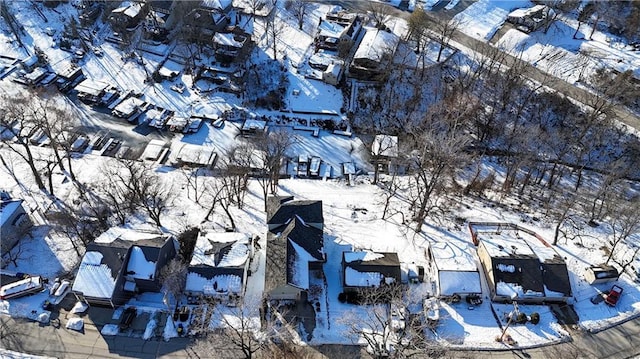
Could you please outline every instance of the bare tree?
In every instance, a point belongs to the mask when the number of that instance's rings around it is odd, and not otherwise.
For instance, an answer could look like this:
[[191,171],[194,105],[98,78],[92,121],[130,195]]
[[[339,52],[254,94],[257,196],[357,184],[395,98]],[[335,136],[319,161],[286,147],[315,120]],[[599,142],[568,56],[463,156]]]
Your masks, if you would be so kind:
[[290,10],[294,15],[297,21],[298,26],[299,30],[303,30],[304,20],[309,10],[310,3],[306,0],[292,0],[290,4],[291,4]]
[[247,359],[255,358],[259,352],[267,346],[275,334],[275,327],[261,328],[260,321],[260,298],[247,297],[235,306],[228,306],[211,298],[204,298],[204,303],[199,306],[194,314],[199,316],[197,330],[204,334],[203,338],[196,341],[194,349],[198,352],[210,352],[215,351],[220,354],[225,353],[222,357],[235,357],[240,356]]
[[384,4],[372,1],[368,3],[367,12],[369,16],[373,22],[375,27],[379,29],[383,29],[386,28],[386,24],[391,18],[390,7]]
[[358,291],[357,296],[359,301],[358,305],[366,308],[352,312],[346,312],[339,320],[346,328],[345,334],[359,344],[365,344],[368,352],[375,358],[405,358],[414,355],[425,355],[429,357],[436,357],[442,355],[442,348],[427,341],[424,335],[424,326],[417,315],[411,315],[407,308],[408,304],[416,304],[408,291],[406,286],[396,283],[392,283],[373,288],[369,288]]
[[40,129],[28,110],[30,103],[30,98],[26,96],[10,97],[3,95],[0,99],[0,108],[4,109],[3,114],[0,118],[0,124],[5,130],[11,134],[13,138],[3,137],[2,142],[12,151],[25,161],[29,167],[39,190],[46,191],[46,187],[36,163],[37,159],[31,148],[30,138],[36,134]]
[[[606,260],[606,265],[612,260],[625,269],[631,264],[637,255],[639,246],[636,244],[632,246],[630,238],[640,232],[640,197],[636,197],[629,201],[625,201],[622,197],[617,202],[615,212],[611,214],[611,222],[610,226],[611,232],[611,239],[609,242],[610,248],[608,248],[609,254]],[[632,256],[625,252],[626,255],[620,255],[622,251],[620,249],[623,244],[632,248]]]
[[260,172],[257,176],[263,192],[265,211],[267,207],[267,196],[270,194],[277,194],[277,190],[280,172],[282,166],[287,152],[298,139],[291,132],[281,129],[269,131],[260,136],[255,138],[253,143],[260,156]]
[[158,227],[162,226],[161,221],[161,217],[164,212],[172,202],[174,195],[171,189],[164,184],[153,171],[142,162],[123,159],[116,159],[114,165],[107,168],[107,181],[105,185],[108,189],[103,192],[109,204],[114,206],[114,212],[122,224],[129,214],[138,209],[142,209]]
[[469,155],[462,150],[470,144],[470,138],[461,131],[458,124],[454,123],[447,125],[441,123],[434,123],[422,132],[416,135],[412,146],[413,152],[410,157],[410,169],[413,173],[414,190],[412,195],[413,219],[416,223],[416,232],[420,232],[424,221],[433,209],[439,208],[438,201],[446,185],[446,181],[454,174],[456,170],[464,167],[470,159]]
[[436,40],[439,44],[439,48],[436,62],[440,62],[442,54],[444,50],[448,46],[452,36],[462,25],[461,21],[455,18],[450,20],[437,17],[433,25],[432,30]]
[[577,18],[578,22],[578,25],[573,35],[573,39],[577,39],[577,35],[580,29],[581,25],[589,21],[589,20],[596,10],[595,6],[593,2],[587,2],[584,6],[580,11]]
[[266,34],[267,42],[271,48],[273,53],[273,59],[276,60],[278,59],[277,53],[279,48],[278,46],[278,42],[281,41],[281,36],[285,33],[286,27],[282,20],[277,17],[277,11],[273,11],[268,18],[265,18],[265,30]]
[[217,207],[221,207],[225,213],[230,222],[230,229],[234,231],[236,227],[234,218],[230,210],[230,208],[233,203],[233,189],[232,185],[233,181],[227,177],[223,176],[222,177],[218,177],[207,183],[208,187],[207,193],[209,197],[208,200],[211,204],[208,211],[203,220],[203,222],[208,221],[210,217],[214,212]]
[[186,283],[187,269],[188,258],[186,263],[184,259],[174,258],[163,267],[160,273],[160,280],[162,284],[162,289],[166,297],[170,296],[173,298],[167,298],[166,303],[170,303],[172,299],[177,303],[184,288]]

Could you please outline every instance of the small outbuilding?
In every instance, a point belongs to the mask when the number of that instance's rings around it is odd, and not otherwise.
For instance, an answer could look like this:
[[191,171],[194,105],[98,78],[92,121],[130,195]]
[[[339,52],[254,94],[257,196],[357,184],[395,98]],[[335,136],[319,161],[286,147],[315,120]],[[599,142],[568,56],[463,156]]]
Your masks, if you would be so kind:
[[342,261],[342,270],[343,288],[345,293],[356,293],[360,290],[367,289],[374,289],[384,285],[388,285],[396,283],[401,283],[401,267],[397,253],[385,252],[357,251],[355,252],[343,252]]
[[586,281],[590,284],[604,283],[617,280],[619,278],[620,274],[614,266],[603,264],[600,265],[597,265],[586,268],[584,276]]

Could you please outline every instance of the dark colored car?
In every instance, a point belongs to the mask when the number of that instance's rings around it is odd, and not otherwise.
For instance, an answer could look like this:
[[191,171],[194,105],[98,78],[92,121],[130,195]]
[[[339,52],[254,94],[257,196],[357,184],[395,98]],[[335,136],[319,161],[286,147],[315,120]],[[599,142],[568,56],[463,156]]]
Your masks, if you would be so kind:
[[120,330],[124,330],[128,329],[137,314],[136,308],[134,307],[129,307],[124,310],[124,311],[121,318],[119,326]]
[[605,298],[605,303],[611,306],[615,306],[617,303],[623,291],[623,288],[617,285],[613,285],[613,286]]

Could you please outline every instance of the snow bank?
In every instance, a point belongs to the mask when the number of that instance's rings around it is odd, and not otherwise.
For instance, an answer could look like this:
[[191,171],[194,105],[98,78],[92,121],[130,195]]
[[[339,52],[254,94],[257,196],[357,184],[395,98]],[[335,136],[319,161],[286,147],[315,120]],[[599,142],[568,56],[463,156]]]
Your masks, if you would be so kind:
[[71,330],[82,331],[84,327],[84,323],[82,318],[70,318],[66,324],[66,328]]
[[157,324],[155,319],[151,319],[147,324],[143,337],[144,340],[148,340],[154,336],[154,332],[157,325]]
[[37,356],[24,353],[22,353],[1,348],[0,349],[0,358],[7,359],[53,359],[53,357]]
[[88,306],[86,303],[78,301],[71,310],[71,313],[77,314],[86,312],[87,308],[88,310]]
[[101,334],[105,336],[114,336],[118,334],[119,330],[118,325],[114,324],[105,324],[101,330]]

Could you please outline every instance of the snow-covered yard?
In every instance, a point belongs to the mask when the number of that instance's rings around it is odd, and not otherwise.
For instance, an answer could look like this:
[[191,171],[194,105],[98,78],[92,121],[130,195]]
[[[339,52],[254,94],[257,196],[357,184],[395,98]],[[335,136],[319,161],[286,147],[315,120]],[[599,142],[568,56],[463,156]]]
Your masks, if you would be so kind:
[[[319,305],[311,344],[353,344],[358,342],[342,319],[346,313],[364,319],[369,308],[340,302],[337,295],[342,292],[340,259],[343,251],[364,250],[398,253],[401,263],[428,266],[425,250],[431,242],[448,241],[474,252],[465,223],[470,221],[502,221],[522,224],[549,239],[553,236],[553,222],[532,219],[545,217],[539,213],[507,210],[468,198],[463,206],[451,209],[464,223],[430,223],[418,234],[408,227],[400,214],[382,220],[383,191],[371,182],[368,150],[357,136],[337,135],[321,129],[315,137],[311,132],[283,126],[296,140],[288,153],[293,159],[300,155],[318,156],[333,169],[333,178],[342,175],[342,163],[353,163],[360,173],[352,184],[342,179],[316,180],[289,178],[280,181],[279,193],[293,195],[297,199],[322,200],[325,222],[324,244],[328,259],[324,267],[325,282],[315,276],[310,284],[319,289],[314,295]],[[4,166],[0,170],[0,187],[15,196],[23,198],[36,226],[14,251],[22,251],[15,265],[11,262],[6,269],[52,279],[65,272],[73,272],[80,259],[68,238],[51,230],[46,217],[52,201],[38,190],[26,165],[14,157],[13,170],[20,183],[15,182]],[[605,230],[585,227],[582,245],[561,242],[556,248],[565,257],[570,272],[574,295],[573,303],[580,318],[579,325],[586,330],[599,330],[640,314],[640,290],[637,282],[624,273],[617,283],[626,289],[616,307],[591,303],[590,298],[611,287],[611,283],[591,286],[584,279],[584,267],[603,262],[606,256],[598,248],[608,235]],[[143,54],[144,64],[122,59],[120,49],[109,43],[103,43],[104,56],[99,58],[90,53],[82,65],[89,78],[108,81],[121,88],[142,91],[147,101],[185,113],[218,114],[242,103],[240,98],[225,94],[203,97],[195,91],[180,93],[170,90],[171,82],[152,85],[145,82],[148,68],[159,60],[152,55]],[[564,57],[566,61],[558,75],[573,82],[578,78],[577,71],[590,71],[576,65],[578,51],[608,53],[601,60],[620,69],[640,69],[637,57],[616,50],[598,31],[593,42],[570,40],[570,21],[566,20],[546,35],[539,32],[527,35],[511,29],[499,45],[511,51],[522,51],[523,58],[551,71],[549,59]],[[326,112],[340,116],[343,100],[341,91],[320,81],[308,79],[292,69],[307,58],[313,38],[308,34],[328,6],[317,5],[302,32],[291,26],[285,36],[294,40],[281,47],[291,91],[286,96],[288,108],[295,111]],[[442,305],[440,322],[430,335],[445,345],[468,348],[503,348],[504,344],[495,341],[505,323],[504,315],[513,309],[513,305],[493,304],[486,300],[473,308],[463,303]],[[228,226],[224,213],[214,213],[209,222],[202,224],[207,208],[193,201],[185,169],[153,165],[154,170],[173,191],[176,197],[168,208],[163,221],[165,231],[176,235],[191,225],[218,232]],[[458,15],[466,33],[484,39],[490,38],[513,8],[533,5],[528,1],[494,1],[480,0]],[[511,325],[508,332],[521,347],[534,346],[566,339],[567,334],[547,306],[520,306],[521,312],[541,314],[540,324]],[[197,133],[172,137],[172,146],[190,144],[211,147],[221,156],[237,142],[240,124],[228,120],[220,129],[207,122]],[[161,332],[166,340],[178,336],[175,322],[168,318],[163,328],[158,316],[170,314],[161,294],[145,294],[126,303],[149,317],[141,337],[148,340]],[[237,231],[263,236],[266,231],[262,192],[258,182],[251,180],[244,208],[231,208]],[[54,68],[68,59],[71,54],[52,47],[52,40],[44,34],[32,3],[17,1],[10,4],[31,38],[30,45],[45,49]],[[47,291],[21,298],[0,301],[0,313],[40,321],[48,312],[41,305],[50,298]],[[103,174],[99,169],[112,165],[115,160],[89,152],[72,160],[80,183],[100,187]],[[264,286],[265,242],[262,242],[258,268],[249,279],[246,298],[261,298]],[[61,173],[55,173],[56,196],[62,204],[78,201],[75,186]],[[210,328],[238,324],[235,309],[221,307],[210,323]],[[20,58],[27,56],[4,32],[0,32],[0,52]],[[410,287],[417,303],[432,293],[428,281]],[[82,106],[85,124],[107,126],[92,117],[92,111]],[[150,225],[146,218],[131,218],[125,227],[138,228]],[[7,79],[2,79],[0,89],[6,93],[20,91]],[[115,324],[102,327],[102,335],[116,335],[120,330]],[[192,76],[181,73],[179,80],[191,88]],[[257,313],[250,313],[251,326],[258,326]],[[52,18],[63,16],[45,8],[45,14]],[[270,111],[257,110],[258,115],[283,115]],[[269,48],[263,43],[262,55],[269,56]],[[10,159],[9,150],[0,148],[0,153]],[[113,125],[132,133],[129,125]],[[47,152],[49,148],[37,147],[35,151]],[[81,324],[77,320],[70,325],[75,329]],[[483,283],[483,296],[489,295]],[[430,46],[429,53],[438,51]]]

